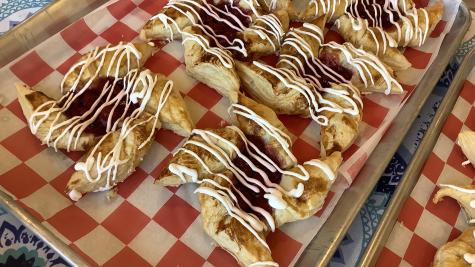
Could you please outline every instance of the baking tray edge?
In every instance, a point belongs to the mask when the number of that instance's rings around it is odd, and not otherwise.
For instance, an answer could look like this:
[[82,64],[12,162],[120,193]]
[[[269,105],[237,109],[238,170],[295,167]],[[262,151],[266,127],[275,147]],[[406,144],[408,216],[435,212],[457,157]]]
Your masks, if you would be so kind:
[[69,0],[57,0],[42,9],[34,15],[0,37],[0,68],[1,68],[36,46],[48,38],[52,36],[72,23],[109,1],[110,0],[74,0],[74,4]]
[[445,96],[438,109],[432,122],[411,161],[402,179],[381,219],[375,232],[359,262],[359,266],[373,266],[378,258],[380,252],[392,231],[402,207],[418,180],[421,170],[434,147],[439,137],[442,128],[448,116],[451,112],[459,96],[463,83],[475,65],[475,49],[472,49],[464,58]]
[[344,193],[329,217],[315,237],[303,253],[296,265],[299,266],[327,266],[332,257],[350,226],[384,171],[428,98],[451,58],[457,49],[470,25],[471,21],[470,13],[464,2],[461,2],[457,16],[451,29],[444,39],[441,48],[447,53],[439,53],[429,69],[406,104],[401,110],[371,155],[355,181]]

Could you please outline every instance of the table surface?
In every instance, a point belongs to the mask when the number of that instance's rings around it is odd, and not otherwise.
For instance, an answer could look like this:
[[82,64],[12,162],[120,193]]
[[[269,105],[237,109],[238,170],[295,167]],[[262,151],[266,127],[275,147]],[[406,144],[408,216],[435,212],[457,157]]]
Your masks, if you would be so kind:
[[[417,148],[440,103],[463,56],[471,48],[475,46],[475,39],[471,39],[461,45],[461,46],[445,71],[417,119],[403,142],[387,167],[379,182],[364,206],[361,210],[331,261],[330,266],[338,267],[343,266],[355,266],[379,221],[413,154]],[[13,216],[0,207],[0,266],[14,266],[29,260],[36,266],[67,266],[66,262],[55,252],[51,250]],[[0,0],[0,35],[6,32],[51,2],[51,0]],[[475,0],[465,1],[471,9],[475,9]]]

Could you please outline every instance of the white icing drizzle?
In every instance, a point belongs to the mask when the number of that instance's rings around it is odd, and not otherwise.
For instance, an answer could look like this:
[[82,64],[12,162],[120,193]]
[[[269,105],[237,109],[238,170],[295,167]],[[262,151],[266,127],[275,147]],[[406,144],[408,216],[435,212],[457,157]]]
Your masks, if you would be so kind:
[[463,256],[464,260],[469,264],[472,266],[470,267],[475,267],[475,254],[467,253],[466,252]]
[[[80,138],[88,126],[94,123],[103,110],[110,108],[105,133],[95,145],[86,159],[75,164],[75,170],[82,172],[88,181],[92,183],[97,182],[106,174],[106,185],[100,188],[99,191],[107,190],[113,187],[117,174],[118,167],[129,160],[121,158],[124,142],[129,134],[137,127],[141,126],[153,121],[153,128],[147,139],[139,146],[139,150],[151,140],[158,121],[159,114],[172,90],[173,82],[168,80],[160,95],[157,108],[155,114],[146,114],[145,110],[157,82],[157,77],[148,70],[141,71],[137,69],[132,69],[132,63],[135,59],[137,68],[142,55],[133,44],[120,44],[113,46],[107,46],[101,49],[97,48],[84,59],[75,64],[65,76],[61,84],[63,91],[67,80],[74,71],[78,73],[71,86],[60,100],[46,102],[38,107],[33,113],[29,119],[30,128],[35,135],[39,128],[49,117],[54,116],[44,142],[57,150],[58,141],[68,134],[67,149],[76,148]],[[59,119],[82,94],[86,94],[92,84],[104,70],[106,68],[104,79],[109,78],[101,89],[100,94],[94,101],[88,111],[70,118],[60,123]],[[105,155],[98,151],[102,143],[114,132],[119,135],[111,151]],[[119,105],[125,101],[125,106],[121,116],[113,121],[113,116]],[[73,190],[69,193],[70,199],[77,200],[82,197],[81,191]],[[119,77],[124,60],[125,57],[126,75]],[[91,66],[96,69],[95,73],[88,73],[88,77],[84,76]],[[127,114],[132,104],[139,104],[128,116]],[[120,81],[123,85],[118,93],[114,90]],[[110,59],[109,65],[106,67],[106,54]],[[53,134],[60,131],[53,141]],[[96,177],[90,173],[94,168]]]
[[[208,195],[218,200],[226,209],[229,215],[235,218],[253,234],[264,246],[268,248],[265,240],[260,237],[258,233],[267,227],[254,214],[246,213],[239,207],[238,198],[243,200],[250,209],[264,218],[271,230],[275,231],[275,223],[271,214],[262,208],[253,205],[225,174],[213,172],[200,156],[185,146],[190,145],[200,147],[208,152],[223,165],[226,169],[230,171],[239,183],[256,193],[263,192],[270,206],[275,209],[284,209],[288,206],[283,196],[298,198],[303,194],[304,185],[299,182],[296,188],[287,191],[270,180],[264,168],[271,172],[277,172],[283,175],[287,175],[306,182],[311,176],[304,167],[297,164],[297,160],[290,150],[290,137],[248,108],[239,104],[233,104],[230,110],[237,115],[253,121],[280,144],[289,158],[293,161],[297,171],[282,170],[278,164],[261,151],[256,145],[249,141],[243,132],[237,126],[227,126],[226,128],[236,133],[243,142],[247,155],[242,152],[235,144],[211,131],[197,129],[193,130],[193,134],[201,137],[202,141],[189,139],[177,152],[187,153],[196,159],[209,174],[216,175],[230,183],[230,188],[222,186],[215,181],[208,179],[199,180],[197,171],[177,164],[169,164],[169,171],[180,177],[185,183],[188,176],[192,181],[200,184],[205,183],[211,184],[214,188],[202,185],[194,192]],[[252,170],[254,174],[260,176],[261,179],[250,177],[234,163],[227,151],[224,147],[229,150]],[[318,160],[314,160],[304,163],[320,168],[332,181],[335,175],[327,164]],[[260,167],[253,163],[259,161]]]
[[[358,105],[362,106],[362,102],[358,91],[359,90],[349,84],[340,84],[349,90],[329,88],[323,88],[319,85],[318,81],[310,76],[304,80],[293,71],[293,70],[281,68],[276,68],[254,60],[253,64],[262,70],[268,73],[276,78],[288,88],[296,91],[303,95],[309,105],[309,109],[310,117],[318,123],[325,126],[328,125],[328,117],[321,114],[324,110],[336,113],[346,113],[352,115],[356,115],[360,113]],[[351,106],[351,108],[344,108],[332,101],[323,97],[319,91],[334,95],[347,101]]]
[[[422,46],[427,38],[429,30],[429,16],[427,10],[422,8],[418,9],[414,6],[408,7],[404,2],[401,10],[398,4],[402,1],[394,0],[386,0],[381,4],[374,0],[352,0],[350,4],[348,0],[345,0],[345,15],[347,15],[351,22],[354,31],[366,28],[375,41],[377,54],[381,51],[385,53],[388,47],[396,47],[403,41],[402,46],[407,46],[411,40],[418,38],[418,46]],[[383,16],[389,17],[390,26],[394,27],[397,32],[397,39],[395,40],[383,29]],[[336,0],[330,0],[326,3],[331,6],[336,6]],[[339,29],[340,25],[340,19],[337,19],[335,24]],[[364,14],[360,14],[359,6],[363,6]],[[378,39],[378,35],[383,42],[381,49]],[[424,25],[419,25],[420,19],[424,19]],[[420,18],[418,11],[422,13],[423,18]],[[368,19],[361,18],[366,16]],[[321,4],[325,5],[322,0]],[[395,16],[397,13],[397,19]]]
[[274,266],[278,267],[279,265],[278,263],[271,261],[258,261],[260,262],[255,262],[249,265],[249,267],[268,266]]
[[[235,6],[233,1],[230,1],[228,5],[224,5],[224,10],[220,9],[204,0],[201,3],[193,0],[171,0],[164,8],[164,10],[172,9],[178,12],[189,20],[203,35],[185,32],[179,27],[175,19],[162,12],[152,17],[151,20],[158,19],[168,30],[171,35],[171,40],[174,40],[174,30],[182,35],[183,43],[190,41],[194,41],[199,45],[207,52],[216,56],[226,68],[233,68],[232,57],[228,51],[235,51],[247,58],[248,52],[243,41],[237,37],[232,40],[225,36],[216,33],[210,25],[206,25],[199,13],[204,13],[220,23],[223,23],[235,32],[251,31],[255,32],[262,40],[267,40],[272,46],[275,52],[280,45],[281,40],[284,34],[280,20],[273,14],[269,14],[263,15],[259,14],[252,0],[246,1],[252,13],[252,16],[245,13],[237,6]],[[235,10],[251,23],[248,27],[235,15],[229,11],[231,9]],[[216,47],[211,46],[208,38],[212,40]]]
[[[119,136],[110,152],[104,155],[100,152],[96,151],[100,149],[102,143],[106,140],[108,136],[114,134],[114,132],[110,131],[105,134],[92,149],[89,155],[84,162],[77,162],[74,167],[76,171],[82,171],[87,180],[92,183],[98,182],[106,174],[106,185],[99,190],[101,191],[113,188],[119,166],[129,161],[129,158],[122,159],[121,156],[123,152],[126,139],[132,131],[136,128],[147,124],[151,121],[153,121],[153,126],[147,139],[138,146],[139,149],[143,148],[147,144],[148,144],[153,136],[159,118],[159,114],[166,102],[173,88],[173,82],[169,80],[165,85],[160,96],[157,108],[156,113],[145,119],[139,120],[145,106],[151,96],[151,91],[154,87],[152,86],[151,90],[147,90],[146,98],[143,99],[140,107],[134,110],[130,116],[124,119],[122,126],[120,130]],[[95,167],[96,176],[95,177],[91,175],[91,170]],[[156,77],[153,84],[155,85],[156,81]]]

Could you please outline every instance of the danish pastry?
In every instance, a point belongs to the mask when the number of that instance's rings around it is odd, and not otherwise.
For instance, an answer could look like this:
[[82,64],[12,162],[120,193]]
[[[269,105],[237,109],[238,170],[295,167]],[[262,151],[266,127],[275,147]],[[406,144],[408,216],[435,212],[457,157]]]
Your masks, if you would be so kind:
[[196,191],[200,203],[204,229],[219,245],[229,252],[244,266],[278,266],[272,259],[270,248],[265,240],[268,233],[285,223],[308,218],[321,208],[324,200],[336,176],[336,172],[342,160],[340,152],[335,152],[323,159],[316,159],[300,164],[290,150],[291,142],[288,132],[271,109],[239,94],[238,103],[232,105],[232,111],[236,117],[237,125],[213,130],[205,130],[195,129],[192,135],[176,153],[165,170],[158,176],[158,183],[165,185],[175,185],[191,182],[200,184]]
[[452,241],[446,244],[439,248],[435,256],[433,267],[452,267],[473,266],[475,263],[475,227],[469,227],[458,237]]
[[23,112],[29,123],[31,131],[45,144],[56,149],[65,149],[69,151],[87,150],[87,152],[75,166],[75,170],[67,186],[67,192],[73,200],[78,200],[85,193],[97,191],[109,190],[129,176],[142,160],[149,148],[155,129],[162,126],[188,137],[193,127],[188,111],[180,94],[173,87],[173,82],[165,79],[164,75],[156,75],[149,71],[140,69],[151,54],[154,48],[141,45],[121,43],[115,46],[108,46],[96,49],[81,58],[64,77],[61,87],[64,94],[60,99],[55,100],[38,91],[33,90],[25,85],[17,85],[18,96]]
[[274,53],[279,49],[282,37],[288,28],[289,22],[287,11],[281,10],[269,14],[256,1],[221,1],[209,2],[205,0],[173,0],[168,3],[159,14],[155,15],[146,23],[141,32],[141,38],[148,41],[153,40],[167,40],[182,39],[185,49],[185,63],[187,71],[191,76],[215,89],[233,102],[237,102],[237,95],[239,91],[239,80],[234,67],[234,58],[245,59],[252,59]]

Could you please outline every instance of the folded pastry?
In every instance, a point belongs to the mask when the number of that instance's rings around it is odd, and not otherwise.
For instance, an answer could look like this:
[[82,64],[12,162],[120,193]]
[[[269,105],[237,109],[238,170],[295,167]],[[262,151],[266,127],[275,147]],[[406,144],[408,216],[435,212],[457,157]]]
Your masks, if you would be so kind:
[[397,1],[384,0],[386,1],[375,3],[367,3],[363,1],[355,1],[349,4],[344,15],[338,18],[335,24],[344,39],[351,42],[356,46],[372,52],[379,56],[387,64],[396,70],[408,68],[410,64],[396,48],[411,46],[409,47],[421,46],[432,32],[441,19],[444,11],[444,5],[442,1],[438,1],[433,5],[423,8],[416,8],[412,1],[401,0]]
[[160,13],[152,17],[144,26],[140,34],[141,38],[148,41],[155,40],[165,40],[184,39],[190,35],[183,35],[183,30],[190,26],[197,27],[200,35],[204,35],[211,42],[203,46],[218,47],[232,52],[241,58],[270,54],[275,52],[279,48],[280,40],[288,27],[289,21],[287,11],[281,10],[271,13],[266,13],[258,2],[250,0],[228,1],[220,0],[216,1],[196,0],[171,0]]
[[332,84],[331,88],[323,88],[323,100],[324,107],[321,113],[327,120],[327,123],[321,125],[320,138],[321,151],[322,155],[329,155],[336,151],[343,152],[352,145],[359,133],[359,126],[362,119],[363,103],[358,89],[351,85],[345,84]]
[[229,98],[231,102],[236,102],[240,86],[239,77],[238,77],[234,67],[234,61],[230,52],[226,50],[215,47],[206,47],[209,40],[205,35],[201,35],[198,28],[194,26],[190,26],[183,30],[184,35],[186,36],[183,41],[186,70],[191,76],[212,88],[216,89],[220,94]]
[[318,86],[328,86],[328,82],[339,83],[350,83],[354,85],[362,91],[371,92],[398,93],[402,93],[403,89],[393,76],[394,75],[392,69],[384,64],[375,56],[363,50],[356,48],[349,43],[339,44],[335,42],[323,43],[323,29],[325,22],[324,16],[309,23],[305,23],[300,27],[291,29],[284,38],[282,47],[277,66],[292,69],[304,77],[314,82],[316,77]]
[[463,154],[467,157],[467,161],[463,162],[462,165],[467,165],[471,163],[475,168],[475,132],[473,131],[468,130],[464,130],[459,133],[459,134],[457,138],[457,143],[460,147],[462,150]]
[[475,223],[475,185],[458,186],[447,184],[442,184],[438,186],[441,187],[440,188],[433,198],[433,202],[437,203],[443,200],[443,198],[447,196],[452,198],[456,200],[460,205],[466,216],[469,223]]
[[322,154],[338,151],[342,152],[349,147],[358,134],[358,130],[362,117],[362,110],[363,106],[359,90],[350,84],[335,84],[331,83],[324,87],[320,87],[318,80],[302,78],[292,70],[285,68],[276,68],[257,61],[251,63],[237,63],[237,68],[244,90],[255,99],[273,109],[276,113],[281,114],[299,115],[305,117],[310,117],[322,126],[321,131]]
[[287,6],[287,10],[291,19],[294,20],[308,22],[320,17],[325,16],[329,21],[333,21],[337,18],[344,14],[347,7],[351,1],[347,0],[334,0],[324,1],[312,0],[308,1],[300,0],[292,0]]
[[280,48],[282,38],[289,25],[289,19],[286,11],[280,9],[274,13],[268,13],[258,2],[245,0],[235,1],[223,1],[175,0],[169,2],[160,13],[150,19],[143,28],[141,32],[141,38],[145,40],[165,40],[182,39],[185,50],[185,63],[188,73],[196,79],[215,89],[223,95],[228,97],[232,102],[236,102],[240,84],[234,65],[234,58],[249,60],[274,53]]
[[96,136],[92,133],[82,132],[76,137],[76,141],[72,147],[70,141],[74,137],[72,132],[66,131],[70,118],[65,113],[60,111],[59,107],[56,101],[39,91],[35,91],[26,85],[22,84],[16,84],[18,99],[24,115],[28,120],[31,132],[44,144],[55,149],[65,149],[69,151],[82,151],[88,148],[96,142]]
[[86,193],[90,192],[105,191],[113,188],[119,183],[124,181],[135,169],[139,165],[150,148],[154,129],[160,124],[156,119],[146,113],[137,118],[129,118],[124,123],[121,129],[106,133],[74,166],[75,170],[70,179],[67,185],[66,192],[72,200],[77,201]]
[[190,115],[180,94],[173,86],[173,82],[160,75],[154,74],[148,70],[139,69],[148,55],[141,52],[132,44],[120,44],[96,49],[74,65],[65,77],[62,84],[67,86],[63,96],[57,100],[52,99],[40,92],[35,91],[24,85],[17,86],[19,100],[24,114],[28,121],[31,130],[43,143],[56,149],[66,149],[70,151],[87,150],[86,154],[75,166],[75,171],[67,187],[67,192],[73,200],[78,200],[84,194],[89,192],[109,190],[128,177],[143,159],[150,145],[155,129],[162,126],[184,136],[189,136],[193,127]]
[[195,191],[199,198],[204,229],[218,244],[233,255],[242,266],[278,266],[273,260],[266,239],[266,235],[284,223],[307,218],[319,210],[336,176],[336,172],[341,162],[341,154],[336,152],[323,159],[315,159],[300,165],[290,150],[291,142],[288,132],[272,110],[245,97],[240,95],[237,103],[232,105],[232,110],[240,127],[233,126],[212,130],[194,130],[193,134],[175,154],[167,167],[158,178],[159,183],[165,185],[175,185],[192,181],[200,185]]
[[140,69],[156,50],[154,47],[147,44],[139,43],[122,43],[122,42],[114,46],[109,45],[102,47],[98,47],[86,54],[81,56],[78,62],[73,65],[67,73],[66,73],[61,85],[61,91],[65,92],[71,89],[91,82],[98,78],[106,78],[108,77],[119,78],[123,77],[133,69]]
[[348,42],[367,51],[371,52],[378,56],[382,61],[396,71],[408,69],[411,65],[411,64],[405,57],[400,50],[398,50],[396,41],[390,37],[387,33],[375,27],[370,27],[366,19],[358,18],[353,18],[349,15],[343,15],[337,19],[335,23],[341,36]]
[[452,241],[446,244],[439,248],[435,256],[433,267],[454,267],[473,266],[475,263],[475,227],[468,227],[461,235]]

